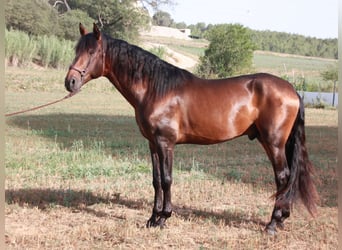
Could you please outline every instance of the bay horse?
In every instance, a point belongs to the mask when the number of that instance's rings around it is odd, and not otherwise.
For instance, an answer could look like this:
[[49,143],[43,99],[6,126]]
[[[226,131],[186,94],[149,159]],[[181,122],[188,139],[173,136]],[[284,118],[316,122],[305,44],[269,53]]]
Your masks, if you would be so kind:
[[227,141],[246,134],[252,140],[256,138],[262,145],[273,167],[277,191],[274,195],[275,203],[270,222],[266,225],[266,231],[271,234],[275,234],[278,227],[282,228],[284,220],[290,216],[291,207],[299,197],[311,215],[315,215],[318,198],[312,175],[314,169],[308,158],[308,153],[305,145],[304,112],[303,101],[289,82],[275,76],[264,73],[245,75],[224,79],[202,79],[185,70],[172,65],[139,47],[101,33],[95,23],[92,32],[88,33],[81,23],[79,27],[81,37],[75,48],[76,56],[70,67],[65,79],[65,87],[70,93],[75,93],[90,80],[103,76],[107,78],[134,108],[136,121],[141,133],[149,141],[153,170],[154,204],[151,217],[147,220],[147,227],[163,227],[172,213],[171,196],[172,170],[175,144],[212,144]]

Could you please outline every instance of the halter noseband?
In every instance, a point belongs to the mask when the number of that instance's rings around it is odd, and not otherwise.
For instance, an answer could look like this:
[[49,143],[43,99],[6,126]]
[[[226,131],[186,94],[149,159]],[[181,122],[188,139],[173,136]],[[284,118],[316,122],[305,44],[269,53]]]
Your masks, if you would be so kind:
[[81,76],[81,80],[83,80],[83,78],[86,73],[87,67],[83,70],[81,70],[73,66],[71,66],[70,65],[69,70],[74,70],[78,72]]

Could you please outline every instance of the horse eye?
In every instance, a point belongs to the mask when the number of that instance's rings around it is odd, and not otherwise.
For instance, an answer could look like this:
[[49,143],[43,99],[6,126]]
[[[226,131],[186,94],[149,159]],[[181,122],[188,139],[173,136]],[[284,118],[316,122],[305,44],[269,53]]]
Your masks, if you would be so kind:
[[91,49],[87,52],[91,55],[93,55],[95,52],[95,50],[93,49]]

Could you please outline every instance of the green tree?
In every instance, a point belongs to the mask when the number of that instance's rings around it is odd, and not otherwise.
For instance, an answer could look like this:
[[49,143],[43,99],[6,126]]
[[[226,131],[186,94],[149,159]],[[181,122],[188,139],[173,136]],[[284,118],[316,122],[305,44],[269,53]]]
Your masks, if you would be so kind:
[[147,25],[150,19],[147,10],[137,6],[135,0],[75,0],[68,2],[71,9],[80,9],[87,13],[93,19],[98,21],[99,25],[104,32],[109,34],[116,38],[119,38],[132,41],[138,38],[139,30]]
[[29,34],[38,35],[44,34],[49,35],[55,34],[59,32],[58,23],[58,13],[49,5],[47,1],[39,0],[7,0],[5,7],[5,17],[6,25],[7,29],[14,29],[24,31]]
[[255,46],[251,39],[250,30],[241,25],[237,24],[222,24],[213,26],[206,34],[206,37],[210,42],[209,46],[204,55],[200,59],[198,70],[198,74],[203,77],[226,77],[247,72],[251,68],[252,64],[253,53]]
[[205,23],[204,22],[200,22],[196,24],[189,25],[189,27],[191,30],[191,35],[194,36],[199,37],[203,37],[204,32],[207,30],[207,27]]
[[174,0],[136,0],[136,2],[141,4],[144,8],[148,8],[146,7],[148,6],[154,10],[155,12],[160,10],[160,6],[165,5],[169,6],[173,6],[177,4],[176,3]]
[[264,31],[252,31],[252,39],[256,44],[258,50],[272,51],[276,52],[318,57],[333,58],[337,59],[338,55],[337,44],[337,39],[321,39],[294,34],[290,34],[282,32]]
[[[328,83],[328,84],[324,84],[329,87],[328,91],[332,91],[333,93],[333,97],[332,104],[334,107],[335,101],[335,93],[338,92],[338,88],[337,84],[338,80],[338,64],[336,63],[337,64],[328,67],[325,71],[321,72],[321,75],[324,80],[328,82]],[[333,85],[329,84],[329,81],[333,83],[331,84]]]
[[59,19],[59,25],[61,29],[60,34],[63,38],[70,40],[78,40],[80,36],[79,33],[79,25],[80,21],[85,27],[87,27],[91,28],[93,24],[94,20],[85,12],[81,10],[77,9],[73,10],[68,11],[62,15]]
[[321,75],[324,80],[329,81],[337,82],[338,78],[338,68],[336,63],[334,66],[332,66],[328,67],[325,71],[321,72]]
[[157,11],[153,16],[152,19],[152,23],[155,25],[168,27],[172,26],[173,22],[174,22],[171,16],[168,12],[161,11]]
[[150,17],[147,8],[152,8],[155,12],[163,5],[174,5],[174,0],[6,0],[5,9],[7,29],[14,29],[24,31],[29,34],[38,35],[54,35],[68,39],[74,40],[78,35],[77,27],[79,22],[83,23],[87,26],[93,22],[97,22],[102,30],[114,37],[128,40],[132,42],[138,38],[140,29],[147,28],[150,21]]
[[185,22],[180,22],[178,23],[174,23],[173,22],[172,27],[179,29],[183,29],[187,28],[187,26]]

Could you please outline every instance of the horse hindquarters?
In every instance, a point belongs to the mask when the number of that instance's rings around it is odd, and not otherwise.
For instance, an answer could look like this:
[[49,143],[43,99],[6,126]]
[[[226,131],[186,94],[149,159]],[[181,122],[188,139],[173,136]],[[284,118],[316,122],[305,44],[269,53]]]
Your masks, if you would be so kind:
[[[277,187],[277,193],[274,195],[276,199],[271,221],[267,226],[266,229],[270,234],[274,234],[276,231],[276,226],[283,227],[283,221],[290,216],[290,211],[297,198],[300,197],[306,207],[311,214],[314,214],[316,210],[316,204],[318,197],[311,175],[313,168],[308,158],[308,154],[305,144],[304,113],[304,107],[303,102],[299,96],[300,103],[296,118],[293,124],[290,135],[289,135],[285,145],[282,144],[268,143],[260,137],[259,140],[264,147],[273,165]],[[281,138],[278,134],[278,140]]]

